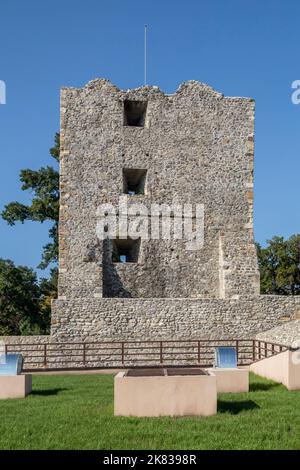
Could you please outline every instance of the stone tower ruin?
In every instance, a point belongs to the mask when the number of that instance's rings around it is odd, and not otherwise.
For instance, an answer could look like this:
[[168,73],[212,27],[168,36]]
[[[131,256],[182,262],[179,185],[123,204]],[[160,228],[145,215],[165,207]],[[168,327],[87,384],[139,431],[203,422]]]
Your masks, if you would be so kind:
[[[61,339],[154,339],[248,337],[292,317],[299,303],[294,297],[259,296],[259,273],[253,234],[254,99],[226,97],[204,84],[194,81],[182,84],[174,95],[166,95],[158,87],[148,86],[131,90],[120,90],[107,80],[96,79],[81,89],[63,88],[61,94],[60,212],[59,235],[59,297],[53,302],[51,335]],[[141,201],[148,209],[153,204],[202,204],[204,208],[204,242],[201,250],[187,251],[185,240],[134,240],[130,239],[100,240],[97,236],[97,209],[102,203],[118,207],[119,198],[126,195],[129,205]]]

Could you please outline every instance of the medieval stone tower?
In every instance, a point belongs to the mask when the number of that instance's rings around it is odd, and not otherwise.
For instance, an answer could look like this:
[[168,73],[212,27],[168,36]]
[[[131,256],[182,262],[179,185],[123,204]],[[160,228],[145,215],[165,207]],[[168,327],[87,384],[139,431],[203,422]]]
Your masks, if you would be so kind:
[[[156,87],[144,87],[123,92],[106,80],[100,79],[88,83],[83,89],[63,88],[61,95],[61,125],[59,259],[59,298],[53,303],[52,335],[61,338],[153,339],[157,337],[165,339],[196,337],[246,336],[278,324],[282,317],[293,314],[296,300],[259,296],[259,275],[253,235],[253,221],[254,100],[250,99],[225,97],[206,85],[195,81],[184,83],[174,95],[166,95]],[[141,201],[150,211],[150,204],[204,204],[204,247],[195,251],[186,250],[185,240],[143,240],[121,239],[102,241],[96,237],[97,207],[105,203],[117,206],[121,195],[127,195],[128,205]]]

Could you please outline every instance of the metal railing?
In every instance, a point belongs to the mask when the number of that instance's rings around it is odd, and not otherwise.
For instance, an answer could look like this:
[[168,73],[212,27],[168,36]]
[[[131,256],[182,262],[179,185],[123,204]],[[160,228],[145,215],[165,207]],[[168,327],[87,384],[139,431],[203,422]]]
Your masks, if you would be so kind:
[[285,351],[290,348],[281,344],[273,343],[260,340],[253,340],[253,362],[255,362],[275,355]]
[[189,340],[139,341],[129,341],[69,342],[62,342],[11,344],[5,344],[5,353],[22,353],[24,360],[24,370],[55,370],[107,368],[186,366],[210,367],[214,365],[215,348],[219,346],[235,346],[237,354],[238,365],[248,365],[256,361],[275,355],[288,349],[283,345],[250,339],[236,339],[202,340]]

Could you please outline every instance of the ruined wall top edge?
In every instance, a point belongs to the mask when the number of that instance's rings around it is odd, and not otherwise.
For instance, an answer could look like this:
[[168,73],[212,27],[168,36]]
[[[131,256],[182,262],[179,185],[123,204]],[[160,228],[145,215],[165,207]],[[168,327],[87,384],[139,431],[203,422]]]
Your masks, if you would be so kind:
[[203,93],[208,94],[217,99],[235,100],[242,101],[248,101],[254,104],[255,102],[254,98],[248,97],[226,96],[222,93],[217,91],[209,85],[196,80],[191,80],[181,83],[175,93],[169,94],[163,92],[158,86],[151,85],[146,85],[136,88],[123,90],[113,84],[110,80],[103,78],[97,78],[88,82],[87,84],[80,88],[74,87],[62,87],[61,92],[63,95],[68,94],[72,95],[82,93],[88,93],[94,90],[100,91],[121,93],[126,95],[127,94],[136,93],[141,95],[146,94],[158,94],[167,97],[174,97],[188,93]]

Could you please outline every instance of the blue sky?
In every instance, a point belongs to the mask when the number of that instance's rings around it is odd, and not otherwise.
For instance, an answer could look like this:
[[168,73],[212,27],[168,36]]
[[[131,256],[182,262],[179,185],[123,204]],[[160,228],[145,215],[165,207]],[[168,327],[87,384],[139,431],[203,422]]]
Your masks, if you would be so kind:
[[[0,79],[7,83],[7,105],[0,105],[0,207],[12,200],[29,201],[28,195],[20,190],[18,175],[21,168],[38,168],[51,163],[48,150],[59,127],[59,91],[62,86],[82,86],[95,77],[106,77],[122,89],[143,85],[143,26],[148,23],[148,82],[169,93],[174,92],[182,81],[193,79],[205,82],[226,95],[255,97],[256,102],[255,167],[255,236],[257,241],[262,242],[276,234],[286,236],[300,232],[299,204],[300,196],[300,140],[299,135],[300,107],[291,103],[291,83],[300,78],[299,57],[300,27],[300,2],[291,0],[181,0],[115,0],[110,1],[92,0],[26,0],[2,0],[0,7]],[[13,259],[16,263],[36,267],[39,262],[42,247],[47,241],[48,226],[31,223],[9,227],[1,220],[0,225],[0,257]]]

